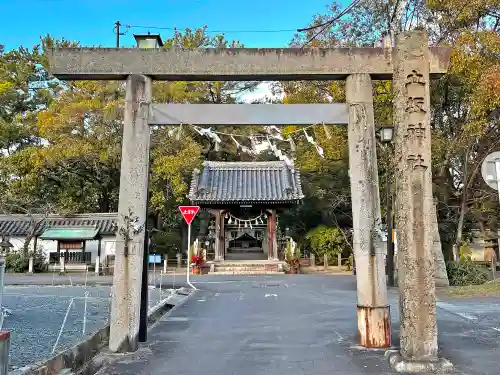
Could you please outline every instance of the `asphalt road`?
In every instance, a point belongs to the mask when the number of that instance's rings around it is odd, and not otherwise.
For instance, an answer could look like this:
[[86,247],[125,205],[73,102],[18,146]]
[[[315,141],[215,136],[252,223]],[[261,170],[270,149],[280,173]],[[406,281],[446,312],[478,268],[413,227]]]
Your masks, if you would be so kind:
[[[102,369],[99,374],[114,375],[159,374],[172,373],[178,375],[213,375],[306,374],[315,375],[350,374],[393,374],[382,352],[356,348],[355,279],[351,276],[284,275],[276,276],[193,277],[195,284],[200,289],[187,302],[164,317],[149,333],[148,341],[138,352],[121,357],[117,362]],[[492,304],[485,300],[482,309],[473,316],[467,314],[468,309],[474,309],[474,300],[450,300],[439,303],[438,314],[441,354],[457,365],[452,374],[487,375],[498,374],[498,365],[500,334],[500,309],[494,300]],[[396,290],[390,292],[394,345],[398,344],[398,318]]]
[[[362,350],[356,347],[356,304],[355,278],[350,276],[296,275],[274,275],[270,276],[193,276],[192,281],[200,289],[183,305],[175,309],[152,328],[148,336],[148,341],[138,352],[121,357],[118,362],[102,370],[100,374],[155,374],[174,373],[178,375],[287,374],[350,374],[393,374],[382,352]],[[452,361],[456,368],[453,374],[484,375],[497,375],[500,352],[500,298],[448,298],[438,301],[438,320],[440,355]],[[16,324],[18,333],[24,332],[24,344],[15,349],[22,356],[37,355],[42,349],[46,355],[51,350],[71,296],[83,297],[85,289],[76,287],[30,287],[8,287],[5,299],[7,307],[13,309],[13,316],[7,318],[5,326]],[[97,285],[94,312],[88,315],[97,315],[95,327],[103,324],[109,308],[97,307],[109,294],[109,288]],[[64,336],[70,341],[60,340],[65,347],[82,337],[78,333],[82,326],[80,305],[71,319],[73,325]],[[398,345],[399,321],[396,289],[389,292],[393,327],[393,344]],[[174,284],[179,287],[185,283],[185,278],[166,276],[156,280],[164,289]],[[49,277],[41,275],[39,282],[49,283]],[[27,291],[26,296],[19,296],[23,289]],[[28,354],[22,354],[28,347]]]

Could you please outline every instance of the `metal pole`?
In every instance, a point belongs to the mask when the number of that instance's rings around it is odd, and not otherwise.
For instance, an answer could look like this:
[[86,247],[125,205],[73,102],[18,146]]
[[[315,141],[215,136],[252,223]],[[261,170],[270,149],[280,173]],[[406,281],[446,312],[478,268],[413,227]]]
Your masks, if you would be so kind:
[[149,232],[146,231],[146,234],[144,244],[143,271],[142,269],[141,297],[140,313],[139,332],[139,342],[147,342],[147,324],[148,302],[148,267],[149,245]]
[[500,203],[500,159],[496,159],[495,161],[496,177],[497,184],[497,188],[499,200]]
[[1,331],[0,334],[0,375],[7,375],[9,372],[9,363],[10,341],[10,331]]
[[[496,159],[495,162],[496,177],[497,185],[497,189],[499,200],[499,204],[500,202],[500,159]],[[496,259],[496,255],[493,251],[492,258],[492,266],[493,280],[496,280],[496,264],[495,257]],[[499,255],[500,253],[500,246],[499,248]]]
[[[3,314],[3,298],[4,284],[5,264],[5,259],[2,253],[0,253],[0,314],[4,315]],[[3,323],[3,318],[2,321]],[[0,328],[1,330],[1,325]]]
[[491,261],[492,275],[493,281],[496,281],[496,256],[495,252],[493,252],[491,257]]
[[151,193],[149,189],[149,186],[151,170],[149,168],[148,174],[147,189],[148,191],[147,196],[147,200],[145,220],[144,227],[145,233],[144,242],[142,278],[141,285],[141,295],[139,325],[138,342],[146,342],[147,338],[148,302],[148,261],[149,253],[150,231],[148,231],[148,209]]
[[189,260],[190,254],[190,250],[191,230],[191,224],[188,224],[188,237],[187,256],[187,264],[186,268],[187,274],[186,272],[187,279],[187,283],[192,289],[196,289],[196,287],[195,286],[191,284],[190,279],[190,258]]
[[394,252],[392,240],[392,230],[393,232],[392,223],[392,212],[390,184],[389,168],[387,171],[386,190],[386,212],[387,234],[387,286],[394,286]]

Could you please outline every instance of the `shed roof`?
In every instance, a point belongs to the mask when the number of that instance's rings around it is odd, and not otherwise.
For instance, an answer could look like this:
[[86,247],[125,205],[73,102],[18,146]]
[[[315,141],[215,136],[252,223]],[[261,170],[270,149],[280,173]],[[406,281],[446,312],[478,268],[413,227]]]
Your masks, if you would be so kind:
[[91,226],[96,228],[100,235],[111,235],[115,234],[118,213],[90,213],[88,214],[80,214],[68,216],[62,216],[52,215],[43,220],[44,217],[40,215],[33,215],[33,219],[27,215],[0,215],[0,235],[11,236],[25,236],[29,231],[33,220],[37,223],[39,222],[35,235],[40,236],[46,229],[53,228],[69,227],[73,228],[78,227],[82,228]]
[[188,197],[193,204],[216,204],[259,203],[273,204],[288,203],[298,203],[303,197],[299,171],[282,161],[254,162],[222,162],[206,161],[203,165],[203,170],[194,170]]
[[86,226],[82,227],[78,226],[58,226],[54,227],[51,227],[47,229],[41,234],[40,238],[47,240],[91,240],[95,239],[99,234],[99,230],[94,226]]

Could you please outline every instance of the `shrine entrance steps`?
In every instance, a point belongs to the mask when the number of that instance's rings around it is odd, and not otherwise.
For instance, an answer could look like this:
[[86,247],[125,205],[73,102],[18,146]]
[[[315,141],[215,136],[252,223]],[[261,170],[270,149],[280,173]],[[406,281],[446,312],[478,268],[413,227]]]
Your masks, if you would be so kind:
[[283,267],[283,262],[279,261],[261,260],[242,260],[238,261],[226,260],[225,261],[213,262],[209,274],[214,275],[259,275],[280,274],[284,274]]
[[249,251],[235,250],[228,250],[225,257],[225,261],[267,261],[269,256],[260,249],[258,250]]

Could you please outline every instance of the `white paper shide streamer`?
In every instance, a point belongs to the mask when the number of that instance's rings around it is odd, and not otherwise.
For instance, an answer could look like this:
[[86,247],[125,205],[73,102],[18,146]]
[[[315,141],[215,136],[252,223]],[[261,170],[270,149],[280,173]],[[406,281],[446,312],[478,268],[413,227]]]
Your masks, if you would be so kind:
[[[237,150],[241,151],[250,155],[256,156],[266,151],[271,151],[279,160],[283,161],[289,166],[293,166],[293,160],[286,155],[277,145],[281,142],[287,142],[292,153],[296,152],[296,145],[292,134],[297,134],[302,132],[308,143],[312,144],[315,148],[320,157],[324,158],[324,150],[307,131],[306,128],[294,131],[285,138],[281,133],[280,127],[274,126],[263,126],[267,134],[257,134],[246,136],[234,134],[218,133],[210,128],[203,128],[194,125],[190,125],[198,134],[211,140],[215,143],[215,151],[219,151],[222,141],[219,135],[229,136],[236,146]],[[182,123],[178,128],[169,130],[167,135],[171,136],[175,135],[177,140],[180,140],[182,135]],[[246,146],[238,141],[237,137],[246,139],[250,141],[250,147]],[[331,135],[327,126],[323,123],[326,139],[332,139]]]
[[256,137],[252,136],[250,138],[252,148],[256,154],[258,154],[264,151],[265,151],[269,150],[271,146],[270,145],[269,141],[267,139],[263,141],[259,141]]
[[303,131],[306,138],[308,142],[315,146],[316,149],[319,155],[323,158],[324,158],[324,150],[317,144],[313,138],[314,137],[309,136],[309,135],[305,129]]
[[292,166],[293,164],[291,160],[279,149],[278,148],[275,143],[272,143],[268,138],[268,141],[270,145],[271,150],[274,154],[276,157],[285,162],[288,166]]
[[283,141],[284,139],[279,128],[277,126],[273,125],[271,126],[265,126],[265,129],[269,136],[278,140]]
[[204,128],[194,127],[195,131],[202,136],[204,136],[214,141],[216,144],[221,143],[221,140],[217,133],[210,128]]

